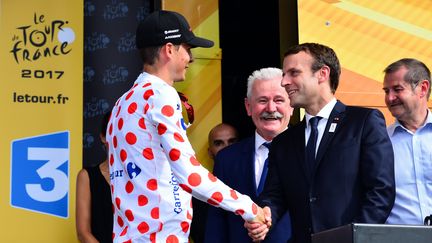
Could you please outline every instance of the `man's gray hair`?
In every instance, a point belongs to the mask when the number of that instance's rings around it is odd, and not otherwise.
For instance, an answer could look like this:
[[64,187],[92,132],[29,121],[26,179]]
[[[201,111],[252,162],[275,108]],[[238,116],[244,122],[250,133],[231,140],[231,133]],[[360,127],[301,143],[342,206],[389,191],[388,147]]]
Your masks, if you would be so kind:
[[258,80],[268,80],[276,78],[282,78],[283,73],[281,69],[272,67],[267,67],[269,68],[263,68],[255,71],[248,77],[247,90],[247,95],[246,93],[248,100],[251,96],[252,88],[255,81]]

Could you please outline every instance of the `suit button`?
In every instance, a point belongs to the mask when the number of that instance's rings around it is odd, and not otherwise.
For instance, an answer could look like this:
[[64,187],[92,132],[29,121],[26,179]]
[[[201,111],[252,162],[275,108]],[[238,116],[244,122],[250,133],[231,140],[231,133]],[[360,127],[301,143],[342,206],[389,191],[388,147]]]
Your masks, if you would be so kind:
[[310,197],[309,200],[311,203],[316,201],[318,199],[315,197]]

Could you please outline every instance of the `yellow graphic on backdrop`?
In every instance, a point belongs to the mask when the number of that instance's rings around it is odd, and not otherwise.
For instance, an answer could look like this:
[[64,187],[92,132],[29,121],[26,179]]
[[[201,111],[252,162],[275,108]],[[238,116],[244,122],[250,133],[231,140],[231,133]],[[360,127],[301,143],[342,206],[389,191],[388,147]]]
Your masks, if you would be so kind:
[[[16,0],[2,0],[0,4],[0,65],[4,71],[1,77],[0,102],[3,119],[1,120],[2,134],[0,138],[0,159],[3,163],[3,168],[7,173],[0,177],[0,212],[8,221],[3,226],[2,242],[77,242],[75,231],[75,181],[76,175],[82,164],[82,106],[83,34],[83,1],[61,1],[39,0],[34,1]],[[26,233],[22,234],[24,228]]]
[[379,1],[359,0],[302,0],[298,2],[299,14],[299,35],[300,43],[307,42],[318,42],[332,47],[337,53],[342,65],[342,72],[340,84],[336,96],[346,104],[373,107],[378,108],[385,114],[387,123],[393,123],[393,118],[384,105],[384,93],[382,89],[383,69],[389,64],[399,59],[407,57],[416,58],[422,61],[431,68],[432,64],[432,15],[432,2],[428,0],[405,1],[383,0]]

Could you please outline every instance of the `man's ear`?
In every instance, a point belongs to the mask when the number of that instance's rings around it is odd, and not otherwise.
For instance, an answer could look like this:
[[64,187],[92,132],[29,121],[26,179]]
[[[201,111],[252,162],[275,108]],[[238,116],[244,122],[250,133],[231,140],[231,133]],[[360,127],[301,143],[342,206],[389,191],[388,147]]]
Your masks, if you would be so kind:
[[208,150],[207,149],[209,157],[214,160],[214,157],[210,149],[209,147]]
[[175,48],[175,46],[171,43],[166,43],[166,44],[162,46],[160,50],[160,54],[161,56],[170,58],[174,52]]
[[426,97],[427,97],[430,85],[431,84],[427,81],[429,80],[423,80],[419,82],[418,86],[420,86],[420,96],[421,98]]
[[251,113],[250,104],[248,98],[245,98],[244,101],[245,106],[247,113],[248,117],[249,116],[253,115]]
[[318,79],[319,83],[326,82],[324,81],[329,81],[330,79],[330,68],[326,65],[324,65],[324,66],[319,69],[321,70],[318,70]]

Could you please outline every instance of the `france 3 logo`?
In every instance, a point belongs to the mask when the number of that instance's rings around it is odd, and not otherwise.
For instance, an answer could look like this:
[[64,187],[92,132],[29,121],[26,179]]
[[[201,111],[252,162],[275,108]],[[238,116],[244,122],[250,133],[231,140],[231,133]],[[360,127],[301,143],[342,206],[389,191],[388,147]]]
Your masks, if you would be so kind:
[[69,131],[65,131],[51,134],[45,134],[28,138],[13,140],[11,144],[11,205],[15,207],[46,214],[67,218],[68,214],[69,180]]

